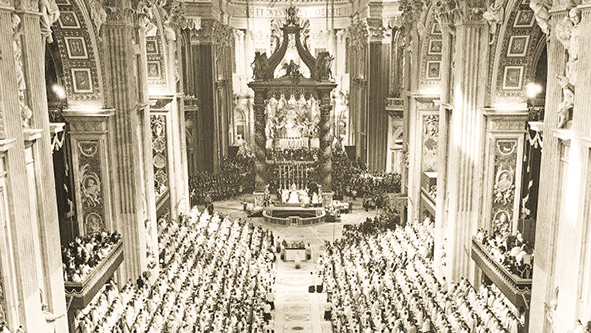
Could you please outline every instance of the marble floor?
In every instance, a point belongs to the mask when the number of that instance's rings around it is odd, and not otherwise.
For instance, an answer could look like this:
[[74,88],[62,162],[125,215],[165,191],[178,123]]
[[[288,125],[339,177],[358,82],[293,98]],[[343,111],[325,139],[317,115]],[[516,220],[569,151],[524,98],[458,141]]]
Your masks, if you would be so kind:
[[356,200],[353,204],[353,209],[351,213],[341,215],[341,220],[335,223],[325,223],[309,226],[284,226],[266,223],[262,218],[250,218],[243,212],[241,202],[254,202],[252,195],[245,195],[233,200],[213,202],[215,210],[234,219],[240,218],[249,220],[256,225],[260,225],[273,231],[274,236],[283,239],[302,239],[309,243],[312,250],[312,260],[301,262],[299,269],[294,262],[283,262],[278,260],[275,289],[276,293],[275,308],[273,315],[275,323],[275,333],[303,332],[308,333],[332,333],[330,322],[323,320],[326,293],[308,293],[308,288],[310,272],[316,272],[316,264],[318,257],[324,250],[325,241],[332,241],[342,235],[343,225],[350,224],[358,224],[362,222],[368,217],[374,217],[379,211],[370,209],[367,213],[362,207],[361,199]]

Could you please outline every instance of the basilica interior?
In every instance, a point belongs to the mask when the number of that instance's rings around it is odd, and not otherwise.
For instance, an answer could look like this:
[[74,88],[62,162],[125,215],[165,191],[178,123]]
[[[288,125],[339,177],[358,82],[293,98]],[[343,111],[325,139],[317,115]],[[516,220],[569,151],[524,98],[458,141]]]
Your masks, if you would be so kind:
[[255,332],[260,333],[315,332],[591,333],[591,118],[584,114],[591,103],[591,54],[584,51],[591,33],[591,0],[145,0],[0,0],[0,333],[77,332]]

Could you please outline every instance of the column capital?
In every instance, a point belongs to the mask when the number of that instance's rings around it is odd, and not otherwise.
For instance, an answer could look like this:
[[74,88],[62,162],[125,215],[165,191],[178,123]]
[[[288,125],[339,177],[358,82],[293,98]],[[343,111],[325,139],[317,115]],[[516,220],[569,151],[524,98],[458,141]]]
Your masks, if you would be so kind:
[[368,28],[367,23],[359,20],[352,23],[348,30],[351,46],[356,49],[362,49],[368,42]]
[[366,20],[368,28],[369,36],[369,42],[386,42],[391,40],[391,29],[384,25],[382,18],[367,18]]
[[485,24],[486,22],[483,15],[486,9],[482,1],[476,0],[463,1],[453,0],[444,0],[438,2],[434,7],[434,14],[441,27],[444,32],[454,33],[456,27],[460,25],[475,24]]

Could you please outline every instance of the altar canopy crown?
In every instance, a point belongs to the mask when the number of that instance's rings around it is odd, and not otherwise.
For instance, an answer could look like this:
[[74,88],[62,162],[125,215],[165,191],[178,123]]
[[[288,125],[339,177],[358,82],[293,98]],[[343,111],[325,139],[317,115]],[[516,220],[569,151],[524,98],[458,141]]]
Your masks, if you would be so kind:
[[[316,58],[311,54],[306,42],[309,37],[309,20],[301,20],[297,15],[297,10],[294,6],[290,6],[287,10],[286,19],[282,27],[277,28],[282,31],[282,40],[280,45],[277,39],[277,46],[270,57],[267,57],[266,52],[256,52],[252,65],[254,80],[257,81],[263,80],[265,81],[273,79],[275,70],[285,57],[289,42],[289,36],[294,34],[295,42],[295,46],[299,57],[310,70],[310,79],[318,81],[328,81],[332,80],[332,72],[331,68],[334,58],[328,51],[320,52]],[[287,75],[296,81],[303,76],[291,60],[287,66]],[[302,34],[304,38],[304,43],[302,43]],[[277,35],[275,38],[280,39]]]

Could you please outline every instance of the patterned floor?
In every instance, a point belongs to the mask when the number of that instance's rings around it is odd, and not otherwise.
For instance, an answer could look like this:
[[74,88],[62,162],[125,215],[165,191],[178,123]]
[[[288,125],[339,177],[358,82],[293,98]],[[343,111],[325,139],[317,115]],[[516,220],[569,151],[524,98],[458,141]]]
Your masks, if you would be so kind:
[[325,240],[331,241],[341,236],[344,224],[359,224],[368,217],[374,217],[378,211],[374,210],[367,212],[361,208],[361,199],[354,202],[352,213],[342,215],[339,223],[326,223],[310,226],[289,227],[265,223],[261,218],[248,218],[242,210],[241,202],[254,202],[252,195],[245,195],[234,200],[218,202],[214,203],[215,210],[227,215],[232,219],[240,218],[249,220],[256,225],[261,225],[273,231],[275,237],[291,239],[304,239],[312,247],[312,259],[308,262],[302,262],[299,269],[293,262],[284,262],[278,261],[277,269],[275,310],[273,314],[275,323],[275,333],[289,333],[293,332],[312,333],[332,333],[332,328],[329,321],[323,321],[324,309],[323,305],[326,300],[326,294],[308,293],[308,288],[310,272],[316,272],[316,263],[319,255],[324,249]]

